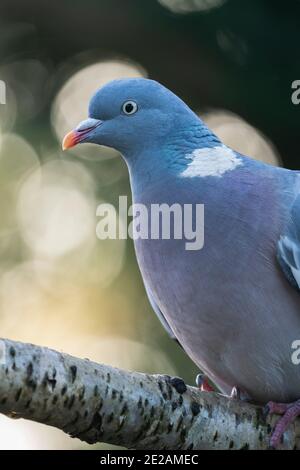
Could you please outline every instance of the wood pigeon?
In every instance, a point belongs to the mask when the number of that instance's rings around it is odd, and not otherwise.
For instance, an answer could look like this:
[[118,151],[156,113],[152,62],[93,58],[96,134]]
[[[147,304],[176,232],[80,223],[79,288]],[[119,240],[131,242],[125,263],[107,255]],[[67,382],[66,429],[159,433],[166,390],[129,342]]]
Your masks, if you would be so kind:
[[299,172],[268,165],[240,154],[224,145],[183,101],[162,85],[150,79],[135,78],[112,81],[97,91],[90,101],[88,118],[66,136],[63,143],[64,149],[86,142],[117,148],[128,165],[134,204],[142,204],[150,210],[152,204],[204,205],[204,244],[202,249],[186,249],[186,240],[175,237],[135,238],[135,249],[140,269],[151,305],[171,337],[175,338],[199,367],[224,393],[229,394],[233,387],[237,387],[243,395],[258,403],[269,402],[267,410],[283,414],[271,437],[271,445],[276,447],[290,421],[300,414],[300,367],[292,359],[294,341],[300,340],[300,177]]

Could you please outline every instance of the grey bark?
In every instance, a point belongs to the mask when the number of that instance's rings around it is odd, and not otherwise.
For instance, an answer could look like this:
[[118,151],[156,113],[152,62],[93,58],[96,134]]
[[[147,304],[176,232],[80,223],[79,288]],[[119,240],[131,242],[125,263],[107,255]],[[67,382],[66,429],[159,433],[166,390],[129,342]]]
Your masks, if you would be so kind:
[[[151,375],[126,371],[92,362],[87,359],[81,359],[43,347],[6,340],[0,340],[0,413],[15,418],[24,418],[57,427],[70,435],[89,443],[104,442],[136,449],[266,449],[268,445],[271,428],[274,424],[274,418],[265,420],[261,408],[213,393],[201,392],[193,387],[186,386],[179,380],[164,375]],[[300,448],[300,419],[285,434],[284,442],[281,447],[287,449]]]

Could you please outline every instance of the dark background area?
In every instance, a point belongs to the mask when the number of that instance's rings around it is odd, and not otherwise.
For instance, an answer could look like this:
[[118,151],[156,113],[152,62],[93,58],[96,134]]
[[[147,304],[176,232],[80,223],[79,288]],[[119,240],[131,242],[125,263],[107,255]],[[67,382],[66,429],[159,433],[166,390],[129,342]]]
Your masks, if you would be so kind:
[[[54,2],[43,0],[2,0],[0,7],[0,50],[2,63],[17,58],[36,57],[54,68],[63,61],[88,49],[95,49],[95,57],[102,58],[124,56],[142,65],[152,77],[163,83],[197,109],[213,106],[234,111],[265,133],[277,147],[286,165],[291,168],[299,168],[297,153],[299,130],[299,108],[291,104],[291,83],[300,76],[299,40],[300,36],[300,2],[295,0],[286,2],[259,0],[245,1],[229,0],[220,7],[204,12],[195,12],[187,14],[175,14],[154,0],[91,0],[87,1],[69,0]],[[42,111],[47,114],[47,107]]]

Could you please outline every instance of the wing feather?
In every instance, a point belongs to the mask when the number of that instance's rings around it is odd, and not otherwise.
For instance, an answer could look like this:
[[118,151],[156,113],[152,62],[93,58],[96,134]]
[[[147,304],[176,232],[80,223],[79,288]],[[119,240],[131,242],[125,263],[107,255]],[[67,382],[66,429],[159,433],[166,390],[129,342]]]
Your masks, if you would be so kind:
[[299,194],[291,208],[289,222],[284,235],[282,235],[278,243],[278,259],[281,267],[285,275],[291,284],[300,291],[300,196]]

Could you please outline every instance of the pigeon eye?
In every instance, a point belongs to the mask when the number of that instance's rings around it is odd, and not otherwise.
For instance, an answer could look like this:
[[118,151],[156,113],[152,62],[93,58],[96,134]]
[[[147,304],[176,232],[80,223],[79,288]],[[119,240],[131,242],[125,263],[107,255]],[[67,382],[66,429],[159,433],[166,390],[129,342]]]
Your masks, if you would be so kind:
[[122,111],[127,115],[131,115],[135,113],[138,109],[137,103],[133,101],[127,101],[123,104],[122,109]]

